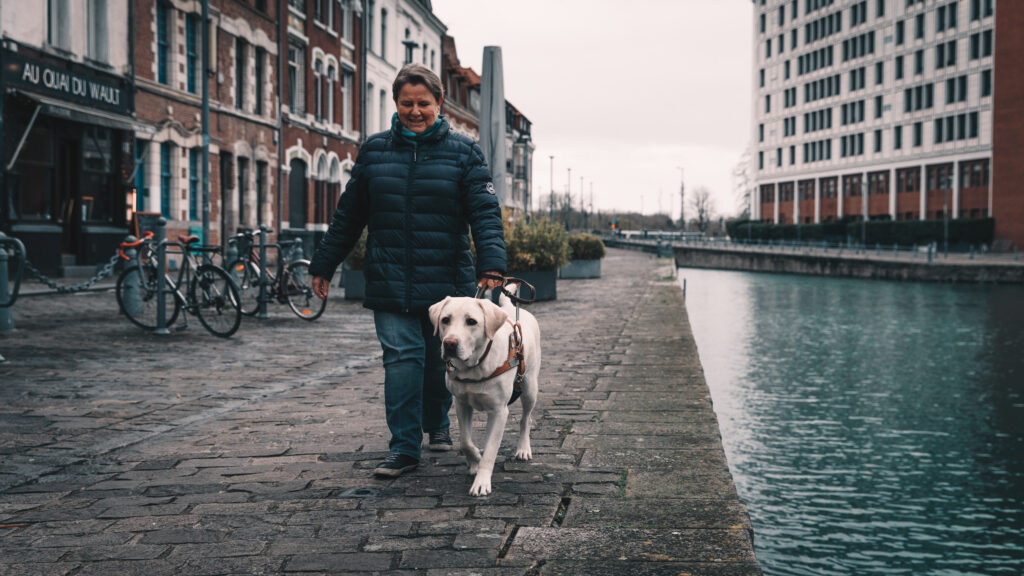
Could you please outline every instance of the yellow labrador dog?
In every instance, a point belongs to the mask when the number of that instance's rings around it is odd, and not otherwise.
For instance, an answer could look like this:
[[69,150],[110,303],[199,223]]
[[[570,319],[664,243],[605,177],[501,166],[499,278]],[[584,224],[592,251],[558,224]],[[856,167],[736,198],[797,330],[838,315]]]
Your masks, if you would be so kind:
[[[515,457],[520,460],[530,460],[532,456],[530,439],[531,415],[536,402],[541,359],[540,332],[535,316],[524,310],[519,311],[520,338],[515,333],[515,306],[502,294],[499,306],[488,300],[465,297],[450,297],[429,307],[429,316],[442,342],[442,356],[448,364],[447,385],[455,402],[461,438],[461,448],[466,457],[470,473],[476,476],[468,494],[475,496],[490,495],[493,468],[504,431],[519,369],[515,357],[516,339],[521,342],[522,360],[525,368],[519,388],[523,411]],[[474,410],[486,412],[488,416],[482,454],[472,440],[472,419]]]

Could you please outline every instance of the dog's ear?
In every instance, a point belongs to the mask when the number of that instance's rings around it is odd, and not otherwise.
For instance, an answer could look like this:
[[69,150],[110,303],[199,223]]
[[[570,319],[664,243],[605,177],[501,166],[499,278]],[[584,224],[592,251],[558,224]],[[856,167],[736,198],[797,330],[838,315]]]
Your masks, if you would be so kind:
[[493,339],[495,334],[508,319],[507,313],[502,309],[489,300],[479,300],[475,300],[484,312],[484,326],[485,334],[488,340]]
[[444,308],[451,298],[447,296],[445,299],[429,307],[428,312],[429,318],[434,327],[434,335],[438,334],[441,315]]

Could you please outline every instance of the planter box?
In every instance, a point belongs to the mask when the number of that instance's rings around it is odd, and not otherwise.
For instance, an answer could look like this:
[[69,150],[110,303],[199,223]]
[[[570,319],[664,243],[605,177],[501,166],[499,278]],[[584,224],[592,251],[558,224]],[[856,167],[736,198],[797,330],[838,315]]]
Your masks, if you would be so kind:
[[[550,270],[548,271],[537,271],[515,272],[509,273],[510,276],[520,278],[525,281],[534,286],[536,293],[535,301],[542,301],[555,300],[557,296],[557,284],[558,270]],[[524,290],[523,295],[527,295]]]
[[344,298],[348,300],[361,300],[365,298],[365,286],[366,284],[364,270],[351,270],[343,266],[341,283],[344,288]]
[[597,278],[601,278],[601,259],[595,259],[591,260],[571,260],[570,263],[559,271],[559,277],[565,279],[576,279]]

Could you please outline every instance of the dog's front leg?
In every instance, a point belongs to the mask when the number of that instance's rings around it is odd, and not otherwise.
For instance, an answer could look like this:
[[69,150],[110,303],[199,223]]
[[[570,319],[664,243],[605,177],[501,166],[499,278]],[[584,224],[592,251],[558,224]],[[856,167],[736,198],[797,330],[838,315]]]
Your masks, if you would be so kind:
[[484,449],[476,476],[470,490],[470,496],[485,496],[491,493],[491,479],[494,465],[508,415],[508,409],[506,405],[502,405],[488,416]]
[[474,444],[472,440],[472,426],[473,408],[468,403],[461,401],[456,401],[456,410],[461,439],[461,448],[466,458],[470,474],[476,474],[481,457],[480,451]]

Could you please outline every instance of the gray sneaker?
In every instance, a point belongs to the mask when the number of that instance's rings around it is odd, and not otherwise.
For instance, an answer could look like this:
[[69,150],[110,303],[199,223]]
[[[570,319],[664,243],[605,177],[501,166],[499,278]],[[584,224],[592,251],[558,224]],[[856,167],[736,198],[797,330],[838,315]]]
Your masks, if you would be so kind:
[[428,433],[428,448],[433,451],[450,451],[453,449],[453,445],[448,428],[440,430],[432,431]]
[[374,474],[378,476],[389,477],[398,477],[407,472],[414,470],[418,465],[419,460],[411,456],[398,453],[390,453],[374,470]]

